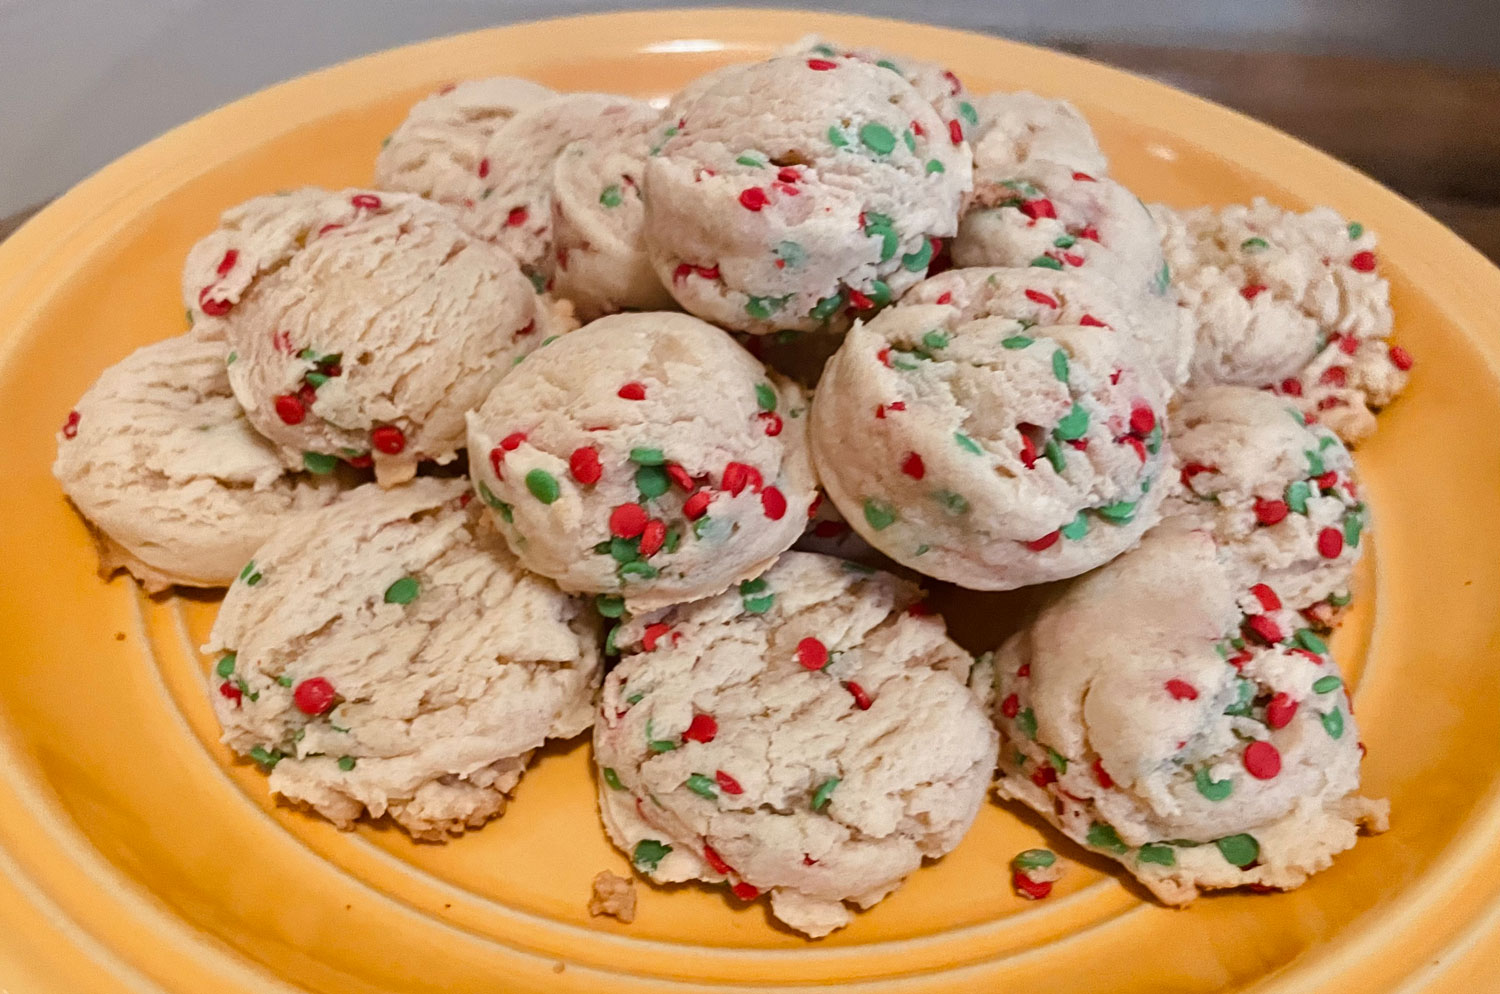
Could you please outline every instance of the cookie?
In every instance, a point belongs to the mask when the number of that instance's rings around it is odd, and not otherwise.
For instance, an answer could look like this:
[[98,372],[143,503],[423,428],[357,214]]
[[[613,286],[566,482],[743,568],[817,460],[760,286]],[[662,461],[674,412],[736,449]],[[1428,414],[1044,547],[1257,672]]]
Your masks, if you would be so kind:
[[255,433],[229,388],[223,342],[196,331],[144,347],[103,372],[68,415],[59,435],[53,473],[70,499],[97,531],[103,574],[126,568],[153,594],[174,584],[197,587],[228,587],[251,554],[282,521],[331,503],[348,484],[346,475],[288,472],[275,448]]
[[729,329],[761,334],[786,329],[811,331],[847,325],[847,313],[863,313],[894,299],[925,275],[935,251],[933,239],[954,235],[960,199],[971,186],[970,150],[960,128],[945,125],[929,102],[897,73],[855,59],[790,56],[721,70],[688,101],[675,103],[646,167],[646,245],[658,276],[685,310]]
[[1374,412],[1392,401],[1405,385],[1413,361],[1409,352],[1390,341],[1393,321],[1388,282],[1379,274],[1375,235],[1358,222],[1350,222],[1326,207],[1299,214],[1257,199],[1252,204],[1179,211],[1160,205],[1153,207],[1187,320],[1196,340],[1191,377],[1194,384],[1228,383],[1277,389],[1307,413],[1314,414],[1352,445],[1374,431]]
[[1180,467],[1162,512],[1173,526],[1211,533],[1245,587],[1260,582],[1291,610],[1311,610],[1326,625],[1350,601],[1349,580],[1366,544],[1362,540],[1369,527],[1369,511],[1360,495],[1353,459],[1333,431],[1305,417],[1284,398],[1246,387],[1215,386],[1189,392],[1171,415],[1167,432]]
[[215,656],[209,679],[225,743],[268,770],[270,791],[347,829],[361,815],[387,816],[416,838],[437,841],[500,816],[533,751],[549,739],[569,738],[589,728],[601,672],[597,618],[589,606],[519,568],[463,481],[423,478],[393,490],[364,486],[321,512],[288,521],[257,551],[225,598],[205,651]]
[[917,588],[890,576],[817,555],[790,552],[760,578],[709,600],[629,620],[614,637],[624,657],[607,679],[594,738],[602,817],[611,839],[651,881],[666,883],[697,879],[725,885],[743,902],[769,892],[771,914],[810,937],[824,936],[853,919],[849,904],[867,909],[893,891],[926,858],[938,858],[956,847],[975,817],[994,765],[996,734],[978,703],[962,684],[973,660],[945,635],[942,620],[919,609]]
[[1085,277],[1034,270],[970,270],[945,273],[914,292],[931,303],[903,303],[852,329],[824,372],[813,402],[811,433],[814,462],[827,495],[867,542],[906,567],[974,589],[1003,590],[1069,577],[1093,568],[1130,548],[1157,519],[1165,488],[1154,484],[1170,458],[1163,437],[1167,387],[1128,329],[1108,327],[1083,304],[1093,290]]
[[976,686],[991,690],[993,714],[1001,734],[999,796],[1029,805],[1076,842],[1118,861],[1166,904],[1187,904],[1204,890],[1238,887],[1292,889],[1354,844],[1360,828],[1384,829],[1388,805],[1358,796],[1362,751],[1345,684],[1325,644],[1289,610],[1267,606],[1257,590],[1240,589],[1206,533],[1154,532],[1136,549],[1069,587],[974,673]]
[[526,568],[552,578],[565,590],[621,596],[634,612],[713,595],[762,571],[802,533],[816,491],[806,444],[804,393],[794,384],[768,372],[724,332],[685,314],[637,313],[604,317],[525,358],[469,418],[470,468],[476,490],[496,516],[507,541]]
[[464,445],[464,413],[478,405],[515,359],[539,344],[537,295],[506,252],[463,231],[447,209],[411,194],[304,190],[287,197],[259,197],[223,214],[218,229],[194,246],[185,265],[184,287],[197,287],[198,326],[228,340],[230,384],[253,426],[292,459],[320,472],[343,460],[357,466],[373,463],[378,481],[390,485],[410,479],[420,461],[450,462]]

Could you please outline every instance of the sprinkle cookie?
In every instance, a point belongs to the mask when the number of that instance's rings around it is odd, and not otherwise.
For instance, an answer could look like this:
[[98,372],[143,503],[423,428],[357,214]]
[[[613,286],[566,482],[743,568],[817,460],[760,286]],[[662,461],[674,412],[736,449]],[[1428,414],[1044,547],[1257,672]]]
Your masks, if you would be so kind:
[[898,74],[857,59],[790,56],[721,70],[670,118],[647,164],[646,242],[658,276],[685,309],[729,329],[762,334],[784,329],[811,331],[847,325],[848,315],[865,313],[896,298],[925,275],[936,249],[933,240],[954,235],[960,199],[971,187],[971,151],[961,132],[945,125],[931,105]]
[[1240,887],[1292,889],[1329,865],[1334,855],[1353,846],[1360,828],[1384,830],[1388,804],[1358,796],[1362,750],[1344,682],[1325,645],[1288,610],[1269,610],[1254,593],[1238,591],[1207,534],[1153,533],[1136,549],[1073,585],[974,672],[977,689],[993,688],[993,714],[1001,732],[999,796],[1027,804],[1079,844],[1117,860],[1165,903],[1183,905],[1208,889]]
[[1080,276],[1024,270],[966,270],[943,274],[913,292],[922,303],[903,303],[852,329],[824,372],[812,409],[813,458],[828,496],[867,542],[909,568],[974,589],[1001,590],[1064,578],[1096,567],[1131,547],[1158,518],[1165,488],[1155,485],[1168,459],[1163,436],[1167,388],[1125,324],[1116,328],[1086,308],[1098,286]]
[[893,577],[813,554],[789,553],[761,577],[710,600],[632,619],[615,636],[624,656],[607,680],[594,738],[602,816],[610,837],[643,875],[660,884],[697,879],[726,887],[742,902],[769,892],[771,914],[812,938],[822,936],[851,922],[850,904],[866,909],[887,896],[925,860],[951,852],[975,818],[994,764],[996,737],[982,709],[962,683],[973,660],[946,636],[941,618],[916,610],[918,590]]
[[364,486],[323,512],[290,521],[255,553],[226,597],[205,651],[212,654],[211,692],[227,745],[266,769],[272,794],[311,808],[344,829],[363,814],[386,815],[415,837],[436,842],[500,816],[533,751],[548,739],[572,737],[590,726],[601,671],[597,622],[587,605],[519,569],[463,480],[421,479],[391,491]]
[[58,437],[58,454],[52,470],[68,497],[96,529],[103,575],[124,567],[154,594],[174,584],[198,587],[228,587],[252,552],[282,522],[330,503],[343,491],[351,474],[323,475],[287,471],[275,448],[254,432],[229,388],[223,341],[196,331],[147,346],[106,370],[67,416]]
[[470,469],[477,492],[498,518],[502,532],[525,567],[555,580],[566,590],[621,596],[633,612],[713,595],[762,571],[800,536],[817,493],[806,447],[807,412],[801,388],[767,371],[724,332],[685,314],[641,313],[603,317],[530,356],[505,378],[469,421]]
[[252,426],[281,448],[287,458],[315,473],[328,473],[340,461],[374,468],[378,480],[387,486],[410,479],[420,461],[450,462],[464,443],[463,413],[477,406],[514,360],[539,344],[536,294],[506,253],[465,233],[445,208],[412,195],[349,190],[338,193],[307,190],[285,197],[260,197],[225,213],[217,230],[195,245],[186,262],[184,285],[193,288],[203,331],[227,339],[229,381]]

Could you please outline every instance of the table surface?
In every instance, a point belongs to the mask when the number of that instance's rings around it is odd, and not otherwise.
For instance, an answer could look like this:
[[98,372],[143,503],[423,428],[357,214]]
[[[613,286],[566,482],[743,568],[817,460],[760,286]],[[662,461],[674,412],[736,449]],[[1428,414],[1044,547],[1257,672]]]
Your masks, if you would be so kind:
[[[1155,78],[1249,114],[1305,140],[1364,171],[1417,203],[1494,260],[1500,263],[1500,131],[1483,125],[1500,111],[1500,70],[1443,66],[1408,60],[1261,52],[1235,52],[1063,40],[1053,47]],[[0,220],[0,238],[4,238],[42,205]]]

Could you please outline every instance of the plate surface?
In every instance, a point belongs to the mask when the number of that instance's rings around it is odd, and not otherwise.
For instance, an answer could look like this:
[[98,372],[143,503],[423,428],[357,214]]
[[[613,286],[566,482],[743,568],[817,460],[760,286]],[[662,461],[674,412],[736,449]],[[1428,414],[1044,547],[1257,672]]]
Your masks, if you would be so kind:
[[[784,12],[716,10],[598,16],[496,29],[378,54],[270,89],[179,128],[91,177],[0,246],[0,411],[5,449],[0,504],[0,984],[9,993],[105,991],[242,992],[672,991],[807,987],[841,981],[872,991],[1333,992],[1489,990],[1500,964],[1500,763],[1493,757],[1500,720],[1500,432],[1482,426],[1500,420],[1500,272],[1430,218],[1379,185],[1276,131],[1160,85],[1070,57],[975,35],[879,20]],[[599,868],[629,873],[598,825],[585,739],[545,750],[501,821],[446,846],[414,844],[396,829],[366,826],[351,834],[269,802],[261,775],[219,746],[198,655],[217,597],[145,598],[129,580],[99,581],[87,535],[49,475],[56,427],[99,371],[136,347],[184,330],[177,283],[182,255],[226,207],[256,194],[309,183],[336,187],[369,182],[375,150],[412,102],[449,79],[516,73],[560,89],[603,89],[657,97],[721,63],[753,59],[810,31],[947,63],[976,91],[1025,88],[1072,99],[1092,121],[1120,179],[1144,197],[1184,205],[1267,197],[1295,209],[1325,203],[1377,230],[1398,316],[1398,336],[1418,357],[1412,385],[1357,456],[1379,523],[1360,581],[1356,612],[1334,643],[1357,685],[1368,793],[1392,799],[1393,825],[1294,894],[1215,896],[1172,912],[1030,817],[990,803],[961,847],[830,939],[813,944],[771,924],[762,903],[741,907],[717,887],[647,888],[633,926],[586,916],[589,881]],[[1027,904],[1010,893],[1005,864],[1019,849],[1054,845],[1073,866],[1050,900]],[[993,645],[1025,599],[962,594],[946,605],[953,630],[974,651]]]

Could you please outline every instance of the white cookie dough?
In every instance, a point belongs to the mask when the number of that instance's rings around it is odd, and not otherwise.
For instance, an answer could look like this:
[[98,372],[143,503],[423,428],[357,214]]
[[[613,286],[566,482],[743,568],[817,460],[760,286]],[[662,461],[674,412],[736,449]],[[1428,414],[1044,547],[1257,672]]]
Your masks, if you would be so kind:
[[60,434],[53,473],[72,502],[97,530],[102,574],[124,567],[154,593],[174,584],[199,587],[228,587],[255,549],[280,523],[333,501],[346,486],[339,477],[287,472],[275,448],[253,431],[228,386],[223,341],[197,332],[145,346],[103,372],[69,415]]
[[911,569],[976,590],[1010,589],[1068,577],[1096,567],[1131,547],[1157,519],[1166,487],[1155,485],[1169,458],[1162,436],[1167,387],[1126,326],[1110,327],[1090,311],[1099,286],[1073,274],[1025,270],[952,270],[912,291],[921,302],[905,302],[852,329],[825,369],[814,399],[811,430],[814,462],[829,498],[868,543]]
[[653,882],[696,880],[725,883],[741,901],[769,892],[772,915],[808,936],[821,937],[853,920],[848,903],[866,909],[888,895],[927,858],[938,858],[956,847],[975,817],[994,767],[996,735],[982,708],[962,684],[973,660],[946,636],[941,618],[910,611],[920,592],[904,581],[822,556],[790,552],[761,577],[713,599],[630,620],[616,636],[624,658],[608,677],[595,730],[595,758],[600,770],[601,815],[611,838]]
[[981,123],[972,98],[957,75],[943,66],[877,48],[850,48],[816,35],[809,35],[778,52],[778,56],[820,57],[824,59],[846,58],[858,60],[893,72],[905,79],[923,98],[933,105],[947,128],[954,129],[964,140],[972,140],[972,129]]
[[1197,339],[1191,374],[1193,384],[1227,383],[1276,388],[1307,413],[1315,413],[1347,442],[1354,444],[1374,431],[1374,413],[1403,390],[1412,361],[1406,350],[1389,342],[1393,320],[1388,283],[1378,272],[1374,233],[1324,207],[1299,214],[1257,199],[1249,205],[1177,211],[1159,204],[1153,207],[1188,324]]
[[806,447],[806,404],[801,388],[767,371],[724,332],[688,315],[658,312],[614,315],[600,319],[534,353],[505,378],[469,421],[470,469],[476,489],[501,522],[501,530],[523,564],[571,591],[622,595],[633,612],[709,596],[762,571],[801,534],[817,492]]
[[645,252],[643,183],[647,153],[662,114],[645,104],[629,105],[615,131],[575,141],[562,151],[552,169],[553,291],[574,302],[581,317],[587,320],[622,310],[662,310],[674,308],[674,300],[658,278]]
[[411,478],[419,461],[450,462],[464,445],[464,413],[478,405],[513,362],[543,339],[537,329],[538,295],[505,252],[464,232],[445,208],[410,194],[302,190],[285,197],[261,197],[224,213],[218,229],[194,246],[185,265],[184,287],[198,287],[198,327],[229,342],[229,380],[252,425],[280,448],[287,459],[324,472],[340,459],[362,466],[373,460],[378,481],[390,485]]
[[1007,177],[1035,162],[1051,162],[1099,180],[1108,174],[1107,161],[1087,121],[1071,104],[1062,100],[1042,97],[1028,92],[993,92],[972,100],[979,121],[970,138],[973,147],[976,176]]
[[1189,392],[1169,419],[1168,434],[1180,470],[1162,510],[1173,526],[1210,532],[1235,568],[1241,587],[1264,582],[1292,610],[1313,610],[1329,620],[1349,601],[1349,580],[1363,550],[1362,536],[1368,527],[1368,510],[1361,499],[1351,456],[1339,438],[1324,425],[1311,423],[1284,398],[1248,387],[1215,386]]
[[936,239],[954,235],[960,201],[972,184],[968,142],[955,139],[931,105],[897,73],[855,59],[790,56],[721,70],[688,101],[678,103],[646,168],[646,243],[658,276],[685,310],[730,329],[762,334],[784,329],[810,331],[843,326],[847,313],[865,311],[896,298],[926,274]]
[[205,651],[217,656],[210,673],[213,701],[229,747],[268,768],[271,793],[308,807],[345,829],[362,815],[387,816],[417,838],[439,841],[501,814],[533,751],[549,739],[572,737],[590,727],[601,670],[596,614],[585,604],[519,568],[462,480],[423,479],[392,490],[364,486],[324,511],[287,522],[256,554],[224,600]]
[[1027,804],[1077,842],[1119,861],[1166,904],[1187,904],[1203,890],[1244,886],[1293,889],[1355,843],[1359,828],[1384,829],[1389,805],[1357,796],[1362,748],[1339,671],[1321,639],[1288,610],[1268,610],[1257,594],[1236,586],[1209,536],[1191,532],[1154,532],[1138,548],[1073,585],[975,671],[976,686],[993,691],[993,714],[1001,732],[999,796]]

